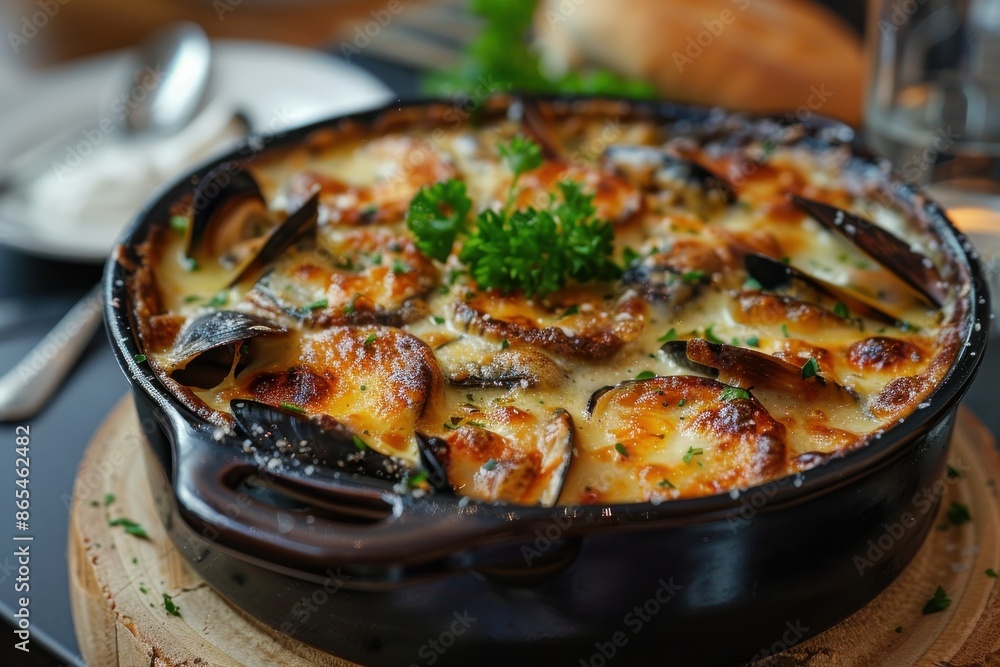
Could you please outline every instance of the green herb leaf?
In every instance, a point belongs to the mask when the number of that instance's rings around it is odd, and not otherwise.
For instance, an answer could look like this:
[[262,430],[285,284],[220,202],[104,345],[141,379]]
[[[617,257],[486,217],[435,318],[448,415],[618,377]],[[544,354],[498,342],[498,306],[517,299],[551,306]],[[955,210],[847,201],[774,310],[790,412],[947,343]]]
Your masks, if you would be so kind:
[[301,414],[306,414],[305,410],[301,407],[295,404],[288,402],[279,402],[279,407],[283,409]]
[[167,613],[173,616],[177,617],[181,617],[180,608],[173,601],[171,596],[167,593],[163,593],[163,605]]
[[124,528],[125,532],[141,539],[149,539],[147,533],[139,524],[132,520],[124,517],[121,517],[113,520],[109,519],[107,524],[110,526],[121,526]]
[[698,448],[690,447],[683,457],[684,463],[689,464],[691,463],[694,456],[701,456],[704,452],[703,448]]
[[366,348],[370,347],[377,339],[378,337],[377,333],[372,333],[368,334],[363,343],[363,346]]
[[313,302],[302,307],[303,314],[308,314],[315,310],[326,308],[328,305],[328,299],[324,298]]
[[623,443],[617,442],[614,446],[616,451],[624,458],[629,458],[629,451]]
[[947,595],[944,589],[939,584],[932,598],[927,601],[922,611],[923,615],[927,615],[942,611],[948,607],[951,603],[951,599]]
[[678,336],[676,328],[672,328],[668,331],[657,339],[658,342],[668,342],[672,341],[677,340]]
[[678,402],[677,405],[678,407],[682,407],[686,404],[686,400],[685,398],[681,398]]
[[755,348],[759,347],[759,338],[755,336],[746,339],[745,341],[747,345]]
[[720,393],[720,398],[724,401],[730,401],[739,399],[746,400],[750,398],[750,393],[746,390],[738,387],[730,386],[725,386]]
[[963,473],[959,470],[948,463],[947,468],[947,476],[952,479],[958,479],[963,477]]
[[147,356],[144,354],[140,353],[136,353],[135,355],[134,353],[134,360],[138,363],[143,363],[147,361]]
[[756,290],[758,291],[763,289],[763,285],[756,279],[750,276],[743,284],[743,289],[748,290]]
[[644,380],[648,380],[656,377],[656,373],[648,370],[645,370],[637,374],[635,379],[640,381]]
[[407,273],[411,271],[411,267],[400,259],[396,259],[393,264],[392,271],[394,275],[399,275]]
[[819,366],[818,361],[814,358],[810,357],[801,368],[801,376],[803,380],[816,376],[819,372]]
[[502,143],[498,145],[498,149],[505,163],[514,175],[515,183],[523,173],[538,168],[542,163],[541,149],[538,144],[518,134],[508,143]]
[[722,344],[726,343],[714,333],[714,324],[709,326],[705,330],[705,338],[708,342],[718,344]]
[[106,493],[103,500],[103,505],[106,507],[113,503],[117,497],[111,493]]
[[964,504],[956,502],[952,502],[947,511],[946,516],[949,523],[953,526],[959,526],[971,521],[971,515],[968,506]]
[[445,323],[445,319],[443,317],[437,316],[432,316],[432,319],[435,324],[440,325]]
[[503,349],[507,349],[510,347],[510,343],[508,339],[503,339],[501,342],[501,348]]
[[365,451],[368,447],[367,443],[356,434],[352,435],[354,446],[360,451]]
[[846,305],[842,302],[839,301],[835,303],[833,310],[834,314],[841,318],[846,319],[850,319],[850,313]]
[[521,290],[528,296],[545,295],[563,288],[571,277],[579,282],[615,279],[621,274],[621,269],[610,259],[614,249],[614,232],[610,223],[594,218],[593,196],[583,193],[581,184],[571,181],[558,183],[560,198],[554,198],[547,209],[528,208],[507,214],[488,209],[478,215],[476,231],[466,241],[460,254],[461,261],[466,264],[472,277],[481,288],[498,289],[506,292]]
[[701,270],[694,270],[683,273],[680,278],[686,283],[691,284],[699,284],[705,277],[705,272]]
[[482,468],[487,471],[491,471],[495,469],[497,465],[496,460],[491,458],[482,465]]
[[407,477],[407,485],[411,488],[416,488],[422,486],[426,482],[428,475],[426,470],[421,469],[414,474]]
[[229,296],[227,292],[218,292],[207,302],[206,306],[209,308],[219,308],[227,304],[229,299]]
[[785,323],[784,322],[781,326],[781,330],[784,337],[788,338],[789,337],[789,332]]
[[992,568],[987,568],[985,571],[986,576],[993,578],[998,578],[998,574],[997,571]]
[[189,224],[189,219],[185,216],[175,215],[170,218],[170,225],[172,229],[180,233],[186,232]]
[[472,203],[467,195],[465,183],[456,179],[451,179],[429,186],[422,187],[410,203],[406,216],[408,229],[415,235],[417,248],[426,255],[443,263],[450,254],[458,234],[467,231],[466,219]]
[[658,486],[665,488],[676,489],[676,487],[667,479],[662,479],[658,484]]

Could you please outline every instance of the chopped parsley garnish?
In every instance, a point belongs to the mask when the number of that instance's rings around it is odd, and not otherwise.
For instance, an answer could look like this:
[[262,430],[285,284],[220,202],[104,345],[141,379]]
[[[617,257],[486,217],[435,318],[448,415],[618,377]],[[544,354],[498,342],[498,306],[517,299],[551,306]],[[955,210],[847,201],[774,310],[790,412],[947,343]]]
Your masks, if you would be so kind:
[[917,333],[920,331],[920,327],[909,322],[902,321],[899,327],[901,331],[906,332]]
[[197,262],[194,258],[188,257],[183,257],[182,261],[185,271],[192,272],[199,270],[199,266]]
[[324,298],[313,302],[302,307],[303,314],[308,314],[315,310],[326,308],[328,305],[328,299]]
[[641,255],[636,251],[630,247],[626,246],[623,250],[622,256],[623,264],[627,267],[637,262],[641,259]]
[[363,346],[366,348],[370,347],[377,339],[378,337],[377,333],[372,333],[368,334],[363,343]]
[[686,399],[682,398],[678,401],[677,406],[679,407],[683,407],[686,403]]
[[705,330],[705,338],[708,342],[718,344],[722,344],[726,343],[714,333],[714,324],[709,326]]
[[750,276],[743,284],[743,289],[750,290],[763,290],[763,285],[756,279]]
[[480,287],[508,292],[521,289],[527,296],[546,295],[564,287],[569,279],[583,282],[618,278],[622,271],[611,258],[614,248],[614,233],[611,223],[594,217],[593,196],[584,193],[582,185],[574,181],[562,181],[557,184],[558,196],[551,196],[547,206],[540,209],[533,207],[512,210],[518,178],[525,172],[541,165],[541,148],[529,139],[517,136],[509,143],[500,145],[499,150],[514,176],[504,208],[499,211],[488,208],[477,215],[475,229],[470,232],[465,224],[465,217],[471,205],[463,184],[453,180],[423,188],[412,201],[407,216],[408,226],[417,238],[417,248],[441,262],[447,258],[458,234],[468,234],[458,258],[468,267],[471,276]]
[[846,305],[842,302],[839,301],[834,304],[833,310],[834,314],[841,318],[846,319],[850,319],[850,313]]
[[948,463],[947,468],[947,476],[952,479],[957,479],[963,477],[963,473],[959,470]]
[[614,446],[619,455],[625,458],[629,458],[629,452],[625,445],[621,442],[617,442]]
[[759,347],[759,338],[755,336],[746,339],[746,345],[753,347]]
[[149,592],[149,589],[143,585],[139,584],[139,589],[141,593],[146,594]]
[[986,576],[993,578],[998,578],[998,574],[997,571],[992,568],[987,568],[985,571]]
[[113,503],[116,499],[115,495],[111,493],[106,493],[103,500],[103,505],[106,507]]
[[564,311],[560,317],[561,318],[569,317],[570,316],[579,314],[580,310],[578,306],[574,304],[569,307]]
[[971,521],[971,515],[968,506],[964,504],[956,502],[952,502],[949,507],[946,513],[946,516],[949,523],[954,526],[959,526]]
[[443,317],[437,316],[432,316],[432,319],[434,323],[439,325],[444,324],[445,320]]
[[170,217],[170,224],[171,228],[180,233],[186,232],[189,224],[188,218],[186,216],[177,215]]
[[202,296],[191,294],[185,296],[183,300],[186,304],[194,303],[201,300]]
[[365,451],[368,447],[367,443],[356,434],[352,435],[354,446],[360,451]]
[[147,356],[144,354],[140,353],[136,353],[134,356],[134,360],[138,363],[143,363],[147,361]]
[[694,456],[701,456],[704,452],[703,448],[699,448],[689,447],[688,451],[684,454],[683,459],[684,463],[689,464],[691,463]]
[[180,609],[173,601],[171,596],[167,593],[163,593],[163,605],[167,613],[173,616],[179,617],[181,616]]
[[206,304],[208,308],[218,308],[227,304],[229,297],[228,293],[224,292],[219,292],[214,295]]
[[746,400],[750,398],[750,393],[746,390],[738,387],[730,386],[725,386],[720,393],[720,398],[724,401],[730,401],[740,399]]
[[677,340],[678,336],[676,328],[672,328],[656,340],[659,342],[668,342],[672,341]]
[[951,599],[947,595],[944,589],[939,585],[936,589],[933,597],[928,600],[923,608],[923,616],[942,611],[948,607],[951,603]]
[[422,469],[412,475],[407,477],[407,485],[411,488],[415,488],[422,485],[426,482],[428,475],[427,471]]
[[510,343],[508,339],[503,339],[501,342],[501,348],[503,349],[507,349],[510,347]]
[[482,465],[483,469],[487,471],[491,471],[495,469],[497,465],[496,459],[490,459]]
[[411,271],[411,267],[407,264],[401,260],[397,259],[393,262],[392,270],[393,274],[398,275],[407,273]]
[[406,218],[408,228],[417,237],[416,246],[421,252],[438,261],[444,262],[450,254],[458,234],[467,231],[466,218],[473,202],[467,196],[465,183],[455,179],[451,179],[421,188],[410,203]]
[[305,410],[301,407],[293,403],[287,402],[282,402],[278,404],[280,408],[301,414],[305,414]]
[[108,519],[108,526],[122,526],[126,533],[142,539],[149,539],[148,535],[144,529],[136,522],[130,519],[123,517],[116,519]]
[[665,488],[676,489],[676,487],[667,479],[662,479],[658,484],[659,487]]
[[701,282],[705,277],[705,272],[701,270],[694,270],[683,273],[680,278],[686,283],[691,284],[696,284]]
[[783,336],[787,338],[790,337],[788,332],[787,325],[783,323],[781,326],[781,329]]
[[814,358],[810,357],[804,364],[801,369],[801,376],[803,380],[816,376],[819,371],[819,366],[818,361]]
[[656,377],[656,373],[648,370],[645,370],[636,375],[636,380],[646,380],[651,379]]

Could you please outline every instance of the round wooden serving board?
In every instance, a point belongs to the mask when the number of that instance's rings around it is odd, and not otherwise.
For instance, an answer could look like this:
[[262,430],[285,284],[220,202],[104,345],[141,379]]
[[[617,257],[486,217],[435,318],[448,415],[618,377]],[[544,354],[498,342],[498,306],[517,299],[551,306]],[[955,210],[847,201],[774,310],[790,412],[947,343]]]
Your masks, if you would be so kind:
[[[68,563],[75,630],[84,658],[92,666],[125,665],[226,665],[349,666],[346,662],[261,625],[228,603],[201,580],[171,543],[159,519],[146,479],[146,449],[131,401],[123,399],[94,436],[78,472],[70,518]],[[966,504],[973,520],[959,527],[933,530],[909,568],[872,603],[833,629],[756,664],[778,667],[844,665],[928,665],[967,666],[1000,665],[1000,580],[988,576],[985,570],[1000,571],[1000,505],[995,484],[1000,461],[991,436],[969,411],[960,408],[949,460],[963,475],[946,479],[939,525],[952,501]],[[943,611],[923,616],[922,609],[940,584],[953,602]],[[147,535],[147,539],[128,533],[126,524],[109,525],[121,517],[135,522]],[[179,607],[179,615],[171,615],[164,606],[164,593]]]

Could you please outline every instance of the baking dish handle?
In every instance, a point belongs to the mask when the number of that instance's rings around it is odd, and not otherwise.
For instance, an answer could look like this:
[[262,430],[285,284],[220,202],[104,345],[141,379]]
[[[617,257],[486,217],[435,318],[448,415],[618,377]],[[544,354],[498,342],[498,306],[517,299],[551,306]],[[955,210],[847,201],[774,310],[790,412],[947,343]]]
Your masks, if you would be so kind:
[[[332,490],[343,499],[383,503],[390,512],[386,517],[371,524],[339,520],[320,512],[309,514],[273,505],[236,488],[239,481],[260,470],[255,464],[234,454],[225,442],[215,443],[191,423],[176,424],[174,487],[182,518],[205,538],[223,547],[284,567],[321,572],[332,566],[363,566],[373,572],[388,568],[395,570],[450,559],[453,566],[460,553],[492,547],[520,534],[530,536],[541,519],[532,517],[534,507],[514,515],[512,511],[472,503],[460,508],[454,499],[427,497],[420,500],[381,489],[345,485]],[[551,509],[544,514],[551,522]]]

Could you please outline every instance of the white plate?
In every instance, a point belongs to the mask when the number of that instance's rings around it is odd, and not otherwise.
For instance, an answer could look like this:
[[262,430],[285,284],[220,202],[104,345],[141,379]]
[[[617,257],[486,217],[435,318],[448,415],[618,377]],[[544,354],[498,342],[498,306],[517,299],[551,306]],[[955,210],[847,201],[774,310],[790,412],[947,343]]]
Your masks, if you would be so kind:
[[[0,127],[4,127],[0,155],[13,155],[70,129],[64,144],[60,139],[50,154],[55,159],[34,185],[12,190],[0,197],[0,242],[37,255],[76,261],[103,261],[122,229],[156,189],[213,155],[231,147],[241,129],[231,118],[237,112],[249,121],[252,130],[262,132],[278,131],[328,116],[362,110],[384,104],[392,98],[390,91],[367,73],[321,52],[259,42],[213,41],[213,75],[205,110],[175,138],[127,144],[120,141],[120,131],[114,130],[101,139],[91,129],[91,142],[81,129],[109,117],[132,65],[132,52],[124,51],[83,61],[30,81],[0,110]],[[107,187],[109,166],[120,169],[127,187]],[[184,145],[183,156],[163,155],[165,145],[169,154],[171,145]],[[72,195],[89,188],[97,193],[89,198]],[[97,145],[86,157],[72,150]],[[46,196],[37,194],[47,182]],[[72,170],[55,166],[72,164]]]

